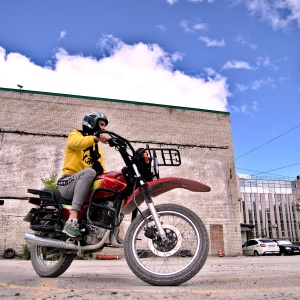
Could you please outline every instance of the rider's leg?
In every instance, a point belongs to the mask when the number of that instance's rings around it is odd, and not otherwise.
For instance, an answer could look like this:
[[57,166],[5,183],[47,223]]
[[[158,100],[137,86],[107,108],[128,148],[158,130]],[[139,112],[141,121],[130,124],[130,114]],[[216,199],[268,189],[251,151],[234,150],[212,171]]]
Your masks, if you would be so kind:
[[67,221],[63,230],[65,233],[72,237],[80,236],[81,234],[78,228],[78,213],[81,209],[84,201],[90,189],[91,185],[95,178],[96,174],[95,170],[91,169],[90,167],[79,172],[72,176],[67,175],[62,178],[58,180],[58,188],[62,196],[67,199],[72,199],[72,207],[68,221]]

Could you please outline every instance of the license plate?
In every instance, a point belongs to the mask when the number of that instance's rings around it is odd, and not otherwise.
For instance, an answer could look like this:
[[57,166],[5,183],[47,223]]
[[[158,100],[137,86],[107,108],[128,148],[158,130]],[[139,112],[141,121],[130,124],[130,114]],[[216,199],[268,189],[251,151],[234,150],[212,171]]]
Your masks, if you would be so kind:
[[275,247],[275,245],[270,245],[267,247]]
[[299,250],[294,250],[294,252],[300,252]]

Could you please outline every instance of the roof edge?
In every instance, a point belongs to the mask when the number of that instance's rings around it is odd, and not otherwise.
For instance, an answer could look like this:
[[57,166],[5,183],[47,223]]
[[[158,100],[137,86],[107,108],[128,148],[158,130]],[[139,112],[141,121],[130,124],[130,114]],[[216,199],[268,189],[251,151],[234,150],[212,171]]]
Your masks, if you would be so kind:
[[48,92],[36,91],[19,89],[7,88],[0,87],[0,91],[9,91],[14,92],[29,93],[47,95],[57,96],[64,97],[70,97],[84,99],[92,100],[96,101],[98,100],[102,101],[117,102],[136,105],[144,105],[161,107],[168,108],[180,109],[185,110],[189,110],[207,112],[213,113],[230,115],[230,113],[225,111],[219,111],[203,109],[186,107],[168,105],[162,104],[158,104],[143,102],[139,102],[127,100],[114,99],[97,97],[79,95],[65,94]]

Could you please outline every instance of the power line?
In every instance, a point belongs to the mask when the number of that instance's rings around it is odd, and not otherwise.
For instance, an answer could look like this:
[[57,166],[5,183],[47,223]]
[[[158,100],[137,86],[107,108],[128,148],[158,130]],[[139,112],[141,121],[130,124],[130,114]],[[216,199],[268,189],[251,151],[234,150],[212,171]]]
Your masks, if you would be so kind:
[[[237,169],[249,171],[253,172],[257,172],[259,173],[251,174],[251,176],[256,176],[260,174],[272,172],[273,171],[278,170],[289,167],[300,164],[300,163],[295,163],[290,165],[285,166],[270,170],[266,171],[261,171],[246,169],[241,168],[237,168]],[[281,176],[283,175],[271,174],[270,175],[277,176]]]
[[280,135],[265,143],[247,152],[242,155],[241,155],[234,159],[236,160],[256,150],[275,140],[290,132],[299,127],[300,127],[300,124],[295,127]]
[[300,164],[300,163],[296,163],[294,164],[289,165],[282,167],[278,168],[263,172],[261,172],[251,175],[252,176],[256,176],[263,173],[266,173],[281,169],[289,167]]
[[[264,172],[256,170],[242,168],[238,168],[238,167],[235,169],[240,170],[251,172],[254,172],[251,174],[247,174],[251,176],[256,176],[256,174],[264,173],[268,173],[268,176],[269,175],[283,177],[288,177],[290,176],[286,176],[281,174],[275,174],[269,173],[270,171],[266,171]],[[281,169],[280,167],[279,169]],[[291,176],[290,178],[292,178]]]

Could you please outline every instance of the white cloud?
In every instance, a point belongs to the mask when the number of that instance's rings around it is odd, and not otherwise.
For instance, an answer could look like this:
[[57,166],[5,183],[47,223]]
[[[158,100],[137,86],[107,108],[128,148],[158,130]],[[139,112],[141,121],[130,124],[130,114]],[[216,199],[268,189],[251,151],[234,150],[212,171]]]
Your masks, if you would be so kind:
[[251,66],[248,62],[235,60],[229,61],[226,62],[222,68],[223,70],[226,69],[240,69],[253,70],[257,70],[262,67],[266,68],[270,68],[275,71],[278,71],[278,66],[274,63],[271,60],[268,56],[263,56],[265,57],[259,57],[256,59],[256,63],[255,66]]
[[225,42],[224,39],[220,40],[211,39],[205,36],[201,36],[197,38],[202,41],[207,45],[205,46],[212,47],[223,47],[225,46]]
[[176,52],[172,54],[171,57],[172,61],[174,62],[181,61],[183,58],[184,54],[177,52]]
[[182,20],[179,24],[180,28],[181,26],[185,32],[192,32],[192,30],[189,25],[188,21],[184,20]]
[[226,64],[221,68],[226,69],[245,69],[250,70],[254,69],[249,65],[250,64],[244,61],[240,61],[232,60],[234,61],[230,61],[226,62]]
[[246,47],[250,48],[251,50],[255,50],[257,48],[257,44],[252,43],[248,41],[243,37],[241,35],[237,35],[239,36],[235,36],[237,37],[235,38],[238,43],[243,46]]
[[[203,0],[188,0],[188,2],[195,3],[201,3],[205,1]],[[171,5],[172,5],[177,2],[179,1],[177,0],[166,0],[167,3]],[[216,0],[207,0],[208,3],[212,3]]]
[[157,25],[156,27],[159,31],[164,32],[166,31],[166,27],[163,25]]
[[231,112],[243,114],[248,115],[253,115],[254,112],[258,111],[258,105],[256,101],[253,101],[253,102],[249,104],[251,105],[247,104],[243,104],[239,106],[234,105],[230,106],[230,110]]
[[198,22],[194,22],[196,23],[190,24],[192,23],[186,20],[182,20],[179,24],[180,28],[181,26],[185,32],[191,33],[199,31],[207,30],[208,26],[206,23]]
[[[188,0],[189,2],[194,3],[201,3],[205,1],[203,0]],[[207,0],[208,3],[212,3],[216,0]]]
[[60,36],[59,39],[63,39],[66,35],[67,34],[66,30],[64,30],[60,32]]
[[194,31],[198,31],[207,30],[208,26],[206,23],[195,23],[192,27],[192,28]]
[[236,87],[237,91],[242,92],[246,92],[244,91],[248,90],[249,86],[242,84],[236,84]]
[[259,57],[256,59],[256,63],[258,67],[262,66],[263,67],[272,68],[274,71],[278,71],[279,68],[278,67],[275,62],[274,64],[268,56],[263,56],[265,57]]
[[276,86],[274,82],[271,78],[266,78],[268,79],[262,79],[253,81],[253,83],[251,85],[251,89],[256,90],[257,90],[263,87],[264,86],[270,86],[272,88],[276,88]]
[[243,2],[251,13],[261,15],[262,19],[267,22],[270,23],[273,29],[285,29],[289,27],[293,24],[296,23],[300,29],[300,0],[242,0],[239,2]]
[[175,3],[179,1],[177,0],[166,0],[167,3],[171,5],[175,4]]
[[168,54],[156,44],[147,45],[142,43],[128,45],[112,36],[106,36],[98,42],[105,56],[99,59],[92,57],[86,57],[82,55],[70,55],[63,49],[59,49],[55,55],[55,59],[52,64],[52,68],[46,66],[42,67],[35,64],[28,58],[18,53],[10,53],[6,54],[4,49],[0,47],[0,87],[17,88],[17,84],[23,85],[25,90],[41,91],[124,100],[207,109],[221,111],[227,111],[227,98],[229,94],[225,77],[218,75],[213,78],[198,78],[187,75],[175,69],[175,62],[183,57],[179,54]]
[[208,67],[204,68],[204,70],[207,74],[209,77],[213,77],[218,76],[217,72],[212,68],[211,67]]

